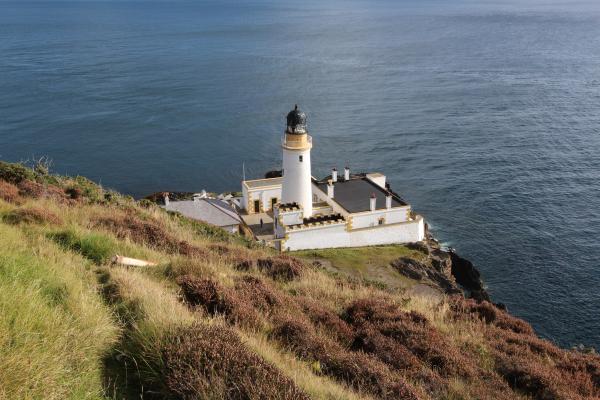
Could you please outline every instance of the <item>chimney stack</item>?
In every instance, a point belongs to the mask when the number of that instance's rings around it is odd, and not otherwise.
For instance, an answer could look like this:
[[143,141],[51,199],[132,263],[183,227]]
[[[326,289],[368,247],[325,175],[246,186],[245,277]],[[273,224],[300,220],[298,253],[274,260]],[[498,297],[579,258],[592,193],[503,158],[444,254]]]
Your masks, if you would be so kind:
[[344,180],[346,181],[350,180],[350,169],[347,167],[345,167],[344,170]]
[[392,197],[391,193],[388,192],[386,195],[386,209],[388,209],[388,210],[392,208]]
[[334,189],[333,180],[329,180],[328,182],[327,191],[327,195],[329,198],[333,198],[334,196]]
[[338,172],[336,168],[333,168],[332,170],[331,177],[332,175],[332,180],[333,182],[337,182],[338,178]]
[[164,200],[165,206],[169,206],[170,201],[169,196],[168,192],[167,194],[166,192],[164,195]]
[[370,209],[371,211],[375,211],[376,209],[376,197],[375,193],[372,193],[370,199]]

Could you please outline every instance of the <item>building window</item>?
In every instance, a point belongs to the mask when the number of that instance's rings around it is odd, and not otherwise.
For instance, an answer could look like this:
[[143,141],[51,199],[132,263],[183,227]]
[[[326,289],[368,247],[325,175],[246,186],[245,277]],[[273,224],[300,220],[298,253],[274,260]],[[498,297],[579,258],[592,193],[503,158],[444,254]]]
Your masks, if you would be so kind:
[[301,154],[299,157],[299,162],[303,162],[303,157]]
[[380,225],[384,225],[385,221],[385,218],[382,217],[378,219],[378,224]]

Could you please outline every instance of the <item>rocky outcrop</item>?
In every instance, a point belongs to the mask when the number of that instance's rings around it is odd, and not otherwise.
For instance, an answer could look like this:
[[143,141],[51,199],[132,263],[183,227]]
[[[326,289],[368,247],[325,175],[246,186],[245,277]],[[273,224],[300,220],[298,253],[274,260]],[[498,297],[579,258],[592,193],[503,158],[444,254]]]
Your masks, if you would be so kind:
[[392,262],[391,264],[398,272],[407,277],[424,283],[428,283],[441,289],[446,293],[451,294],[460,294],[462,292],[450,275],[446,274],[444,270],[435,266],[431,266],[408,257],[402,257]]
[[438,242],[432,235],[428,234],[425,241],[406,244],[408,248],[419,251],[428,257],[422,262],[408,257],[402,257],[390,263],[398,272],[407,277],[437,288],[447,294],[459,294],[464,292],[466,297],[479,301],[491,301],[485,289],[479,272],[470,261],[461,257],[452,249],[443,249]]
[[479,272],[470,261],[461,257],[452,250],[449,253],[451,261],[451,270],[452,276],[454,276],[458,284],[459,284],[465,289],[467,296],[479,301],[485,300],[487,301],[491,301],[489,296],[485,289]]

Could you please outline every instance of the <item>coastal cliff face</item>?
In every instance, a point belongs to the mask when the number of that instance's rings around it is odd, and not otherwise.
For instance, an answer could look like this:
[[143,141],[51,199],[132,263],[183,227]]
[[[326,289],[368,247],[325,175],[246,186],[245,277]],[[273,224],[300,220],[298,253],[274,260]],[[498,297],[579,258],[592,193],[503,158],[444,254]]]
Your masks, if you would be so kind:
[[[394,275],[398,286],[350,276],[321,262],[311,262],[311,254],[283,255],[217,228],[168,213],[146,201],[139,202],[103,188],[86,179],[56,176],[0,161],[0,391],[0,398],[187,399],[311,399],[583,399],[600,397],[600,359],[597,355],[565,350],[537,337],[530,325],[488,302],[479,277],[471,263],[441,248],[432,238],[421,244],[333,252],[329,254],[358,269],[374,257],[387,263],[385,277]],[[151,261],[152,266],[127,267],[111,263],[115,254]],[[435,287],[438,297],[413,288]],[[467,300],[462,294],[462,287],[475,297]]]
[[461,257],[452,249],[442,249],[439,243],[429,232],[422,243],[411,243],[406,246],[421,252],[427,256],[425,262],[419,262],[409,257],[400,258],[391,263],[399,273],[411,278],[438,288],[444,294],[452,295],[464,293],[466,297],[481,301],[491,301],[489,295],[485,289],[479,272],[470,261]]

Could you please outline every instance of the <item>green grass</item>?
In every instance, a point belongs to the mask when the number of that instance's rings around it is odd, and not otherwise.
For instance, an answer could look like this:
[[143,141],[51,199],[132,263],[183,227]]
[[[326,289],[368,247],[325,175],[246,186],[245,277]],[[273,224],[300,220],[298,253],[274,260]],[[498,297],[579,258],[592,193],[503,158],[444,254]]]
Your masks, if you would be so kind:
[[391,262],[401,257],[410,257],[416,259],[425,259],[424,255],[418,251],[412,250],[403,245],[386,245],[382,246],[375,246],[348,248],[341,248],[295,251],[292,255],[312,261],[319,261],[331,272],[361,279],[364,283],[382,287],[400,288],[411,286],[416,282],[401,275],[390,266]]
[[104,399],[102,380],[102,366],[99,361],[102,354],[109,350],[117,335],[117,328],[112,319],[110,311],[103,303],[96,292],[92,271],[83,267],[87,263],[78,256],[61,252],[53,243],[26,235],[16,228],[0,225],[0,319],[0,398],[15,399]]
[[388,245],[384,246],[376,246],[349,248],[341,248],[297,251],[292,254],[304,258],[320,260],[318,259],[324,259],[330,261],[332,266],[337,268],[364,271],[371,267],[383,266],[388,264],[399,257],[410,257],[417,258],[421,255],[418,251],[412,250],[402,245]]
[[65,230],[57,232],[53,232],[47,235],[61,246],[66,249],[78,252],[98,265],[106,263],[116,254],[117,245],[114,239],[106,235],[97,233],[92,233],[81,235],[73,230]]

